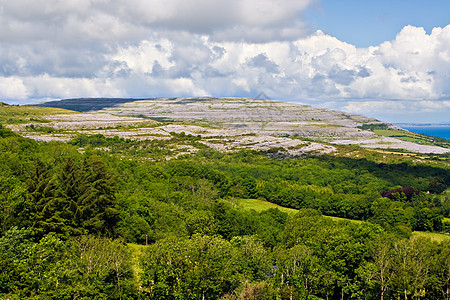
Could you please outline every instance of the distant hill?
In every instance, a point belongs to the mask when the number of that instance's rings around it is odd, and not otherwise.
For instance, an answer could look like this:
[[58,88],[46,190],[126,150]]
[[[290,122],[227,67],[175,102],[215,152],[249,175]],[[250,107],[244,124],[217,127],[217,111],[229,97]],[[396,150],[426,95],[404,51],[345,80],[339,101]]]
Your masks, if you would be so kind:
[[356,144],[366,148],[387,149],[400,149],[420,153],[446,153],[450,151],[441,147],[450,147],[445,143],[435,144],[427,137],[412,134],[394,125],[372,118],[361,115],[295,103],[290,103],[270,100],[246,98],[229,98],[202,97],[198,98],[154,98],[142,99],[120,98],[87,98],[67,99],[36,104],[38,106],[61,108],[81,112],[104,113],[117,116],[138,118],[168,123],[180,122],[186,126],[198,126],[219,128],[238,131],[242,134],[251,134],[278,137],[308,139],[316,141],[337,144]]
[[32,106],[39,106],[46,107],[61,108],[81,112],[97,111],[102,109],[119,105],[124,103],[131,102],[139,100],[140,99],[124,98],[74,98],[72,99],[66,99],[35,104],[32,104]]
[[[137,116],[162,120],[167,119],[184,122],[201,120],[207,123],[214,123],[230,129],[244,129],[252,132],[259,133],[280,135],[295,134],[303,136],[310,135],[318,137],[326,137],[331,130],[333,136],[350,135],[360,136],[362,131],[356,127],[369,124],[393,126],[387,123],[371,118],[360,115],[299,104],[259,99],[239,98],[151,98],[147,99],[111,98],[77,98],[36,104],[40,106],[62,108],[82,112],[106,112],[112,114],[126,116]],[[362,133],[364,137],[368,133]]]

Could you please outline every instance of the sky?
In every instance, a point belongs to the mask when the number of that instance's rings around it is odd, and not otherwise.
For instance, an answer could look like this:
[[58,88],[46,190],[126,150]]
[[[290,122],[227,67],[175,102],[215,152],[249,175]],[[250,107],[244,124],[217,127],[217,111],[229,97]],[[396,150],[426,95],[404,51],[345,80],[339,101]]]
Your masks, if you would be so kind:
[[375,1],[339,0],[119,0],[0,0],[0,101],[13,104],[25,104],[57,99],[83,97],[131,97],[135,98],[204,96],[225,97],[256,97],[262,94],[273,100],[296,102],[362,114],[390,122],[439,123],[450,123],[450,0],[383,0]]

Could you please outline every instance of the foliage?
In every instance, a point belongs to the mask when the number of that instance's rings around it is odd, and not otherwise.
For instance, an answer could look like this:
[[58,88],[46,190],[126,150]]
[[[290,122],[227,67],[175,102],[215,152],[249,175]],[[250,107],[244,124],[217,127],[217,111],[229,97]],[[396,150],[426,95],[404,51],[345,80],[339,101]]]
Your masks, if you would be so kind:
[[[40,143],[18,136],[4,126],[0,128],[0,298],[23,299],[118,299],[139,298],[162,299],[357,299],[397,298],[448,299],[450,261],[448,240],[434,241],[412,233],[413,230],[448,231],[449,208],[448,193],[450,175],[448,166],[400,162],[384,165],[373,160],[325,156],[283,159],[269,158],[266,153],[247,151],[226,154],[203,148],[198,154],[175,159],[155,161],[137,158],[150,149],[163,149],[157,154],[164,158],[164,144],[94,136],[80,136],[68,143]],[[381,193],[410,186],[419,192],[409,196],[394,192],[391,198],[382,197]],[[199,137],[180,134],[172,137],[188,143],[199,143]],[[132,255],[130,249],[139,249],[140,259]],[[98,151],[97,147],[109,147],[111,151]],[[77,151],[82,145],[84,152]]]
[[129,139],[120,138],[116,136],[112,138],[108,138],[101,134],[88,135],[83,134],[79,135],[70,141],[69,140],[69,144],[75,145],[79,147],[84,147],[88,146],[95,147],[107,147],[112,145],[121,144],[132,144],[133,142]]
[[0,295],[21,299],[27,298],[50,299],[72,299],[76,298],[87,299],[98,298],[119,299],[127,295],[135,294],[136,287],[132,277],[129,250],[120,240],[112,240],[104,238],[98,238],[91,236],[82,236],[64,241],[52,234],[47,235],[37,242],[26,239],[27,231],[14,228],[0,239],[0,250],[7,259],[1,261],[9,263],[1,270],[0,277],[2,281]]
[[364,124],[360,126],[358,126],[359,129],[366,130],[372,130],[370,131],[379,130],[387,130],[389,127],[389,125],[385,123],[380,123],[378,124]]

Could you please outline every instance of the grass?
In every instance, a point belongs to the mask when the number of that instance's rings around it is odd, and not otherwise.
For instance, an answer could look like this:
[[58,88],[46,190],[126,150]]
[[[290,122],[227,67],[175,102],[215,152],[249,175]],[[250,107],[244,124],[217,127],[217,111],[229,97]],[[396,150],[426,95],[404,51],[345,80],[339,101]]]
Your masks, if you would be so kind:
[[132,269],[134,277],[136,281],[136,282],[140,283],[140,274],[142,273],[142,269],[140,263],[140,258],[144,255],[144,251],[147,246],[130,243],[128,245],[129,249],[130,248],[132,255]]
[[[240,199],[236,201],[238,202],[238,204],[244,209],[248,210],[252,209],[258,212],[259,212],[272,208],[278,208],[280,211],[285,212],[291,215],[295,214],[299,211],[297,209],[289,208],[285,207],[269,202],[263,200],[255,199]],[[350,222],[359,224],[365,221],[348,219],[344,218],[329,216],[325,216],[323,217],[329,218],[335,221],[350,221]]]
[[45,107],[23,106],[9,105],[5,105],[0,107],[0,123],[5,124],[12,124],[35,123],[44,123],[49,121],[44,118],[48,115],[55,114],[61,114],[78,113],[62,109],[50,108]]
[[429,232],[415,231],[413,232],[413,236],[419,237],[423,237],[428,238],[434,241],[441,242],[446,241],[450,241],[450,235],[438,233]]
[[[310,124],[304,125],[304,127],[309,128],[315,127],[320,128],[341,128],[343,127],[338,125],[332,124],[322,124],[312,123],[314,124]],[[321,121],[319,120],[314,120],[313,118],[313,121]]]
[[422,154],[405,152],[395,151],[391,151],[375,149],[369,149],[367,150],[377,152],[383,154],[388,154],[401,155],[403,156],[416,158],[423,159],[428,159],[431,157]]
[[424,141],[429,140],[424,136],[411,132],[399,130],[381,129],[377,129],[373,130],[376,134],[387,137],[395,137],[402,140],[412,142],[420,141]]
[[330,216],[326,216],[324,217],[330,218],[335,221],[350,221],[351,223],[360,224],[364,222],[365,222],[365,221],[349,219],[345,218]]
[[[261,200],[257,199],[238,199],[237,202],[242,208],[248,210],[252,209],[259,212],[272,208],[276,208],[291,215],[295,214],[298,210],[290,208],[283,207],[276,204]],[[439,233],[430,232],[414,231],[413,236],[423,237],[428,238],[434,241],[440,242],[450,240],[450,235]],[[360,224],[366,221],[348,219],[344,218],[329,216],[323,216],[329,218],[335,221],[349,221],[356,224]],[[444,218],[444,222],[450,222],[450,218]]]
[[280,211],[285,212],[289,214],[294,214],[298,212],[298,210],[290,208],[283,207],[276,204],[261,200],[257,199],[238,199],[238,204],[244,209],[248,210],[252,209],[258,212],[261,212],[268,209],[273,208],[278,208]]
[[439,138],[416,133],[403,130],[379,129],[374,129],[373,132],[381,136],[389,137],[393,137],[403,141],[414,142],[419,144],[428,145],[437,145],[443,147],[450,148],[450,143],[444,140]]

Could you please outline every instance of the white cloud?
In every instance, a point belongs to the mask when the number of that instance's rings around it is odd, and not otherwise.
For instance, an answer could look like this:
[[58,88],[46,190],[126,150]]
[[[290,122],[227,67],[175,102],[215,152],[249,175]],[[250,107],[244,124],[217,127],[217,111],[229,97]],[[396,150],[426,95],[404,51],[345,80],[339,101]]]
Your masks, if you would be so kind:
[[[67,77],[53,77],[47,74],[30,77],[24,77],[21,79],[22,85],[26,87],[26,95],[23,99],[29,98],[34,100],[39,99],[51,99],[75,97],[126,97],[127,93],[119,87],[112,81],[108,79],[71,78]],[[9,97],[9,99],[16,99],[16,97]]]
[[264,41],[276,39],[294,39],[305,35],[310,30],[301,21],[303,17],[302,11],[315,0],[226,0],[131,0],[127,1],[115,0],[17,0],[13,1],[5,0],[0,0],[0,13],[1,19],[0,40],[15,41],[22,39],[70,41],[70,37],[77,37],[77,43],[95,40],[119,40],[142,37],[146,35],[149,30],[153,31],[162,29],[189,32],[193,34],[207,34],[214,38],[222,40],[252,39],[258,41]]
[[[349,100],[344,103],[333,103],[331,107],[337,107],[345,111],[361,114],[365,114],[369,113],[373,115],[381,115],[385,114],[400,115],[411,115],[416,116],[426,114],[430,114],[443,113],[450,108],[450,101],[432,101],[428,100],[422,101],[407,101],[409,100],[401,101],[395,100],[377,101],[353,101]],[[431,122],[440,122],[436,119],[431,119]],[[418,119],[410,119],[414,122],[421,121]],[[444,121],[448,122],[448,118],[443,120]]]
[[356,101],[358,102],[352,101],[348,101],[344,107],[345,111],[356,113],[364,113],[370,111],[373,113],[381,113],[387,111],[395,112],[400,113],[408,113],[409,105],[405,103],[397,101]]
[[0,98],[7,99],[15,99],[22,100],[27,99],[27,98],[29,94],[27,88],[24,83],[20,78],[14,77],[0,77]]
[[[140,73],[147,73],[149,74],[154,73],[156,68],[160,68],[162,70],[166,70],[170,67],[174,67],[174,63],[170,61],[170,56],[173,50],[173,46],[171,42],[166,39],[152,42],[150,41],[142,41],[139,45],[134,47],[130,46],[118,49],[117,53],[109,56],[109,60],[116,62],[123,67],[114,69],[114,75],[116,75],[120,72],[126,71],[127,72],[132,71]],[[124,70],[125,67],[128,70]]]

